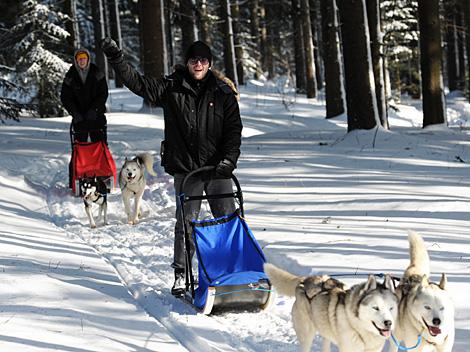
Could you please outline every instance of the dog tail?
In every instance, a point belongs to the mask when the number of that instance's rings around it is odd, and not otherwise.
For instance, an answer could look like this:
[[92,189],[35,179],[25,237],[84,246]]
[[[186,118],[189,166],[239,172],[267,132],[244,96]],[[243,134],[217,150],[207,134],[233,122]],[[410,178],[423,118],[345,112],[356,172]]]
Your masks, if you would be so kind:
[[430,261],[428,253],[424,241],[421,236],[417,233],[413,231],[409,231],[408,234],[409,247],[410,259],[410,264],[406,270],[404,276],[408,277],[412,275],[426,275],[429,279],[430,271]]
[[272,285],[276,288],[277,292],[283,295],[290,296],[295,296],[295,292],[296,288],[305,278],[303,277],[296,276],[273,265],[274,264],[266,263],[264,265],[264,270],[268,277]]
[[146,169],[151,175],[155,176],[157,175],[153,169],[153,165],[154,159],[152,155],[148,153],[145,153],[137,155],[137,159],[144,165]]

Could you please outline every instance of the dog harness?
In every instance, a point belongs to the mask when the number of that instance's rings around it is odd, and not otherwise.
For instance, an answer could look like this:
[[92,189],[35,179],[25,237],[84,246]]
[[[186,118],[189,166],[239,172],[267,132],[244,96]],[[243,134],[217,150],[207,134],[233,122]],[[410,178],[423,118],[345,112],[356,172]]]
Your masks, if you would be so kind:
[[[96,204],[102,199],[103,199],[103,203],[106,202],[107,198],[107,194],[105,194],[98,192],[94,192],[94,194],[96,197],[96,199],[92,200],[91,201],[91,202]],[[87,200],[83,199],[85,206],[88,206]]]

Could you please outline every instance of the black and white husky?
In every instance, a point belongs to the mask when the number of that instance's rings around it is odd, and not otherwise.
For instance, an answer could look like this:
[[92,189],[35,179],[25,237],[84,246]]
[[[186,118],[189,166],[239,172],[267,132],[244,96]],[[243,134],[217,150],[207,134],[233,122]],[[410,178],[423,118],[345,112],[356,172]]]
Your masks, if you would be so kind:
[[85,211],[88,217],[91,228],[96,228],[96,224],[94,220],[93,213],[93,205],[95,204],[99,206],[98,218],[103,217],[104,225],[108,224],[107,223],[107,189],[104,181],[96,177],[91,178],[85,178],[80,181],[80,189],[85,208]]
[[[145,168],[151,175],[156,176],[156,174],[153,169],[153,156],[147,153],[143,153],[130,160],[126,158],[119,174],[119,183],[121,190],[123,202],[127,218],[128,224],[137,224],[140,213],[140,204],[145,188],[146,183],[145,174]],[[131,199],[134,199],[134,211],[131,213],[130,205]]]

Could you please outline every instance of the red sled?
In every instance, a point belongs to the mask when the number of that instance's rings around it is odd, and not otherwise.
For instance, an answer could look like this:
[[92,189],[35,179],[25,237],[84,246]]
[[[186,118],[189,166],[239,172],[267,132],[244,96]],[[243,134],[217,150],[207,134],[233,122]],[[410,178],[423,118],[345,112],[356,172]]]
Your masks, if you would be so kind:
[[80,196],[80,180],[91,177],[96,177],[101,179],[105,184],[109,193],[116,187],[117,175],[116,166],[108,147],[104,141],[92,142],[84,142],[74,141],[73,145],[72,162],[72,190],[75,196]]

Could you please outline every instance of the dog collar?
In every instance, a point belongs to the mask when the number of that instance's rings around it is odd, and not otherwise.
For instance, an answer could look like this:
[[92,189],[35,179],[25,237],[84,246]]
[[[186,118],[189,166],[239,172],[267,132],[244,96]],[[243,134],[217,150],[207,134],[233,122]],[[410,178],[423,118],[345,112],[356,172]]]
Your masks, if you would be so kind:
[[400,342],[398,341],[397,340],[393,334],[391,334],[392,340],[398,349],[398,350],[405,351],[409,351],[415,349],[419,347],[422,341],[422,335],[420,334],[419,333],[417,341],[415,345],[411,347],[402,346]]

